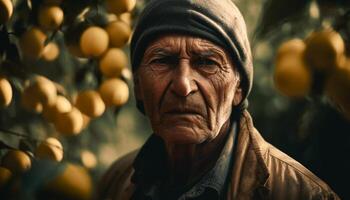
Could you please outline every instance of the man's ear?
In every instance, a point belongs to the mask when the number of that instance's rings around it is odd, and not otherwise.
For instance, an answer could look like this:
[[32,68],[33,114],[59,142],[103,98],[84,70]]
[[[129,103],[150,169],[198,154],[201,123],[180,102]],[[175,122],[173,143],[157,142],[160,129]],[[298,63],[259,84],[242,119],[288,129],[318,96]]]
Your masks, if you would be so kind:
[[233,100],[233,106],[236,106],[241,103],[242,99],[242,90],[240,86],[238,86],[235,91],[234,97]]

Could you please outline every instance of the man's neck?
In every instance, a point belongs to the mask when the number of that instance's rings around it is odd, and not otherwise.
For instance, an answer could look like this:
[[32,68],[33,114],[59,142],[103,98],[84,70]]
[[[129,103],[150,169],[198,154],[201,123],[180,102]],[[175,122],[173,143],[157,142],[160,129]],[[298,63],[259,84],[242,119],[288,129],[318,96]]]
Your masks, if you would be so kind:
[[214,166],[218,158],[226,140],[226,137],[229,131],[230,125],[230,120],[228,120],[222,127],[217,137],[213,140],[209,142],[205,142],[201,144],[192,145],[178,144],[171,144],[165,143],[166,148],[168,156],[168,170],[169,174],[167,182],[170,186],[177,186],[181,185],[183,186],[191,184],[199,178],[207,171]]

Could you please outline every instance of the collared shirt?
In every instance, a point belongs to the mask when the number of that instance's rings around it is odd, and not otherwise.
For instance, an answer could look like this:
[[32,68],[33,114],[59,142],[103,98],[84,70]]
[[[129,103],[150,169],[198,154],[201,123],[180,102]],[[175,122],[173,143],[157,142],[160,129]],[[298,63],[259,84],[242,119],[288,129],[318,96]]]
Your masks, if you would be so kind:
[[232,157],[235,135],[236,137],[236,123],[233,122],[224,147],[220,155],[213,168],[203,175],[195,184],[178,189],[164,192],[162,189],[163,184],[162,180],[164,180],[166,172],[166,153],[163,141],[158,136],[154,135],[151,136],[141,150],[134,163],[135,173],[131,180],[137,185],[137,188],[132,199],[147,199],[151,200],[170,199],[176,199],[180,200],[195,199],[201,200],[208,199],[208,200],[223,199],[226,193],[227,184],[230,168],[232,165]]

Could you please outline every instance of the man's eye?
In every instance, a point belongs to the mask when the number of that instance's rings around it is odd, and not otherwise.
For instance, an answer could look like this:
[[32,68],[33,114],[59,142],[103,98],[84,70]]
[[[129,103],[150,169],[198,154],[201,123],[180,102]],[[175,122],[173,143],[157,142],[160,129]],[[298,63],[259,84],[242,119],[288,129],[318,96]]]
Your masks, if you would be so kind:
[[178,64],[178,58],[174,56],[163,56],[165,57],[161,57],[155,58],[151,60],[150,64],[164,64],[168,65],[173,66]]
[[152,60],[151,60],[150,64],[166,64],[167,63],[167,59],[165,58],[156,58]]
[[165,57],[160,57],[152,59],[149,63],[149,65],[153,70],[158,71],[166,71],[170,69],[175,66],[176,66],[177,62],[178,62],[177,59],[176,59],[171,56],[163,56]]
[[193,64],[200,70],[204,72],[209,74],[213,74],[217,72],[219,68],[219,63],[211,59],[207,58],[198,58],[200,59],[196,59]]

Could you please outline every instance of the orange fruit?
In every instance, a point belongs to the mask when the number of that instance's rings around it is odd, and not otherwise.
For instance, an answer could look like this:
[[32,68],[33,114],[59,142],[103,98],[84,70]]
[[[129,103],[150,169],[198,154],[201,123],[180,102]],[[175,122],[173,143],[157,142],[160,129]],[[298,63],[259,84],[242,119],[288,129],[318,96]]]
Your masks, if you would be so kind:
[[42,104],[37,97],[32,95],[34,88],[29,86],[23,90],[21,97],[21,106],[25,109],[29,111],[37,113],[41,113],[43,109],[43,105]]
[[99,88],[99,92],[102,98],[106,105],[107,106],[120,106],[126,103],[128,99],[129,95],[129,90],[127,84],[123,81],[117,78],[112,78],[104,81]]
[[63,22],[64,18],[64,14],[62,9],[58,6],[41,6],[38,12],[38,20],[39,26],[45,30],[55,30],[59,28]]
[[36,27],[32,27],[29,29],[21,36],[19,41],[20,47],[22,51],[23,57],[26,59],[35,60],[41,57],[42,54],[44,50],[44,44],[47,37],[43,31]]
[[0,0],[0,24],[3,24],[7,22],[11,17],[13,13],[13,5],[11,1],[12,0]]
[[80,40],[80,48],[82,52],[85,56],[90,58],[93,57],[98,57],[100,56],[107,50],[109,42],[109,38],[107,32],[103,29],[99,27],[95,26],[92,26],[88,28],[82,33]]
[[308,65],[316,70],[321,71],[328,71],[341,66],[343,64],[345,56],[344,55],[345,49],[345,45],[343,40],[340,34],[333,30],[329,29],[327,29],[317,32],[313,32],[306,40],[307,45],[305,51],[305,60]]
[[83,113],[88,116],[91,117],[97,117],[101,115],[102,115],[105,110],[105,105],[99,93],[95,91],[91,90],[85,90],[87,91],[83,91],[78,94],[75,106]]
[[277,53],[276,61],[275,65],[274,80],[275,85],[279,92],[285,95],[290,97],[294,97],[298,98],[303,97],[308,94],[311,88],[312,84],[312,75],[310,70],[305,64],[303,59],[303,55],[305,48],[305,44],[301,40],[297,39],[293,39],[282,44]]
[[72,164],[67,164],[67,165],[62,174],[58,175],[57,177],[50,181],[48,183],[45,187],[45,189],[58,194],[66,199],[87,200],[92,199],[93,191],[93,187],[92,180],[87,170],[80,166]]
[[4,167],[1,167],[0,165],[0,189],[8,183],[12,176],[12,174],[10,170]]
[[111,22],[107,25],[106,30],[109,36],[110,41],[110,45],[113,47],[123,47],[128,41],[131,34],[131,29],[129,25],[122,21],[121,21],[116,20]]
[[2,166],[8,169],[14,174],[20,174],[30,169],[31,165],[31,160],[29,156],[25,153],[19,150],[9,150],[4,156],[2,159]]
[[47,78],[43,76],[36,76],[31,86],[30,85],[32,94],[33,97],[38,99],[38,101],[44,105],[49,105],[53,104],[56,100],[57,96],[57,90],[55,85],[52,81]]
[[288,40],[281,44],[277,51],[276,61],[277,63],[279,59],[287,55],[293,56],[294,55],[300,56],[304,51],[306,47],[306,46],[303,40],[296,38],[294,39]]
[[63,148],[61,142],[55,138],[51,137],[49,137],[44,141],[39,144],[35,151],[35,156],[40,159],[48,159],[60,162],[63,158]]
[[45,119],[50,122],[54,122],[57,114],[60,113],[64,113],[68,112],[72,110],[72,106],[70,102],[64,96],[58,95],[55,103],[49,105],[45,105],[42,112]]
[[82,113],[76,108],[74,106],[70,112],[62,113],[58,113],[56,116],[54,123],[56,129],[64,135],[69,136],[76,135],[80,133],[83,127],[83,118]]
[[100,58],[99,65],[100,70],[104,76],[109,77],[118,77],[120,76],[123,69],[127,66],[128,60],[128,59],[126,55],[121,49],[115,48],[111,48]]
[[90,169],[96,167],[97,163],[97,159],[96,157],[91,151],[87,150],[83,150],[82,152],[81,150],[81,160],[84,166]]
[[88,25],[86,23],[82,22],[74,24],[70,26],[69,26],[64,35],[65,43],[66,46],[69,52],[73,55],[79,57],[84,57],[84,55],[80,47],[80,39],[82,34],[88,27]]
[[129,12],[134,8],[136,4],[136,0],[107,0],[105,1],[106,5],[107,11],[116,14],[120,14],[125,12]]
[[119,15],[119,19],[125,23],[130,26],[132,25],[132,16],[130,12],[126,12],[124,13],[123,13]]
[[82,112],[83,120],[83,128],[81,129],[85,129],[89,124],[91,120],[91,118],[83,113]]
[[46,61],[54,61],[58,57],[60,52],[59,48],[57,44],[53,42],[51,42],[45,46],[42,56],[42,59]]
[[13,96],[11,84],[9,82],[5,77],[0,77],[0,109],[1,107],[5,107],[7,106],[11,103],[12,97]]
[[341,112],[350,120],[350,92],[349,94],[350,88],[350,66],[345,67],[336,69],[332,74],[331,74],[326,82],[325,87],[325,93],[328,98],[339,107]]

